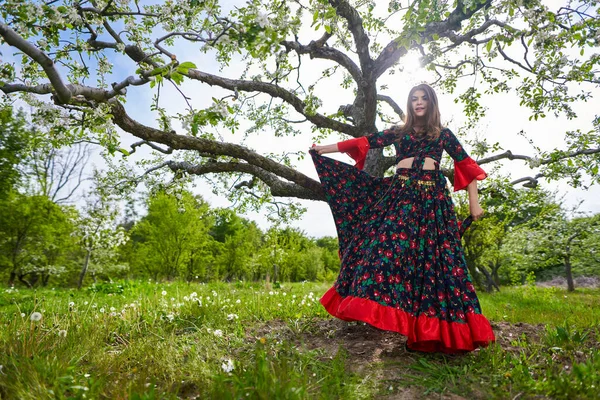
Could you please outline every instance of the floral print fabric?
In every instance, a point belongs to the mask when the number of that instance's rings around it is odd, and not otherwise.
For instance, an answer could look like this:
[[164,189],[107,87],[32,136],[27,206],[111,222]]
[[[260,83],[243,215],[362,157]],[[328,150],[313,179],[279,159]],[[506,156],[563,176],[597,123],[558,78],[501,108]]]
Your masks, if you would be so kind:
[[[333,288],[321,301],[331,314],[344,319],[359,319],[384,329],[392,329],[409,336],[408,345],[413,349],[445,352],[468,351],[493,341],[494,337],[488,321],[481,314],[481,309],[464,259],[456,216],[445,178],[439,170],[422,170],[425,156],[438,160],[441,156],[441,143],[447,143],[454,156],[467,158],[465,151],[439,139],[436,144],[419,144],[421,152],[413,153],[410,148],[402,152],[402,158],[414,155],[413,168],[399,170],[394,177],[377,178],[344,163],[311,152],[320,179],[333,215],[339,239],[341,270]],[[389,134],[382,133],[368,136],[372,148],[392,143]],[[339,305],[353,301],[360,310],[349,311],[354,317],[346,318]],[[386,315],[385,321],[375,321],[375,315]]]

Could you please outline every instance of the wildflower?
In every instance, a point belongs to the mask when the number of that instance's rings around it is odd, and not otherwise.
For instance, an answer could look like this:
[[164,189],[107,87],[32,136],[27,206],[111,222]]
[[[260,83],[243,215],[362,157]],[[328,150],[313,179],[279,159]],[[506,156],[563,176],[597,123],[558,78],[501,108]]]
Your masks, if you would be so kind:
[[40,321],[42,318],[42,314],[39,312],[35,312],[33,313],[32,313],[30,318],[32,322],[33,321]]
[[184,301],[189,301],[189,297],[188,296],[184,296],[183,300],[184,298]]
[[222,330],[218,329],[216,330],[214,330],[213,334],[218,337],[222,337],[223,335],[223,334]]
[[87,373],[85,374],[84,375],[85,378],[89,378],[91,375]]
[[265,337],[261,337],[259,340],[261,344],[265,344],[266,343],[266,339]]
[[271,295],[274,295],[274,293],[275,292],[271,291],[270,290],[269,295],[273,296]]
[[71,302],[68,303],[69,308],[73,308],[75,304],[75,303],[71,301]]
[[213,297],[217,297],[218,293],[217,292],[213,290],[212,293]]
[[278,307],[282,307],[282,304],[280,303],[278,303]]
[[239,300],[238,298],[236,301],[236,304],[240,304],[241,302],[240,298]]
[[222,364],[222,366],[221,366],[224,372],[229,373],[232,371],[233,371],[234,367],[233,361],[230,359],[225,359]]
[[21,317],[23,318],[27,315],[25,313],[21,313]]
[[117,310],[113,307],[110,307],[110,311],[113,312]]
[[166,296],[167,294],[168,293],[164,290],[161,292],[162,296]]
[[89,303],[90,302],[86,301],[85,300],[84,305],[88,305]]
[[58,332],[58,336],[60,337],[64,337],[63,338],[67,336],[67,331],[63,329],[64,330],[61,330]]
[[232,321],[230,320],[238,319],[238,315],[234,314],[228,314],[227,316],[227,320]]
[[171,312],[171,314],[169,314],[166,316],[169,320],[171,323],[174,319],[174,316]]
[[194,292],[190,294],[190,298],[194,299],[195,298],[198,296],[197,293],[198,292]]

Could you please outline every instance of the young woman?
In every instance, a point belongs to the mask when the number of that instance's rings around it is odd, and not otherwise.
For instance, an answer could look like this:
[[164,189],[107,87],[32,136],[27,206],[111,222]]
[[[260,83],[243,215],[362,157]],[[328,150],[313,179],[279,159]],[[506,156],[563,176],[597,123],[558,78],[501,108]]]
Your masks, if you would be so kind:
[[[490,324],[483,315],[464,258],[456,215],[445,178],[439,169],[443,149],[454,159],[454,190],[467,189],[469,197],[470,212],[474,221],[484,214],[478,202],[477,181],[488,176],[468,155],[452,132],[441,126],[437,97],[431,86],[423,84],[412,88],[408,97],[406,125],[363,137],[323,146],[314,146],[310,151],[334,218],[338,234],[341,265],[339,277],[332,288],[321,298],[321,302],[331,315],[347,321],[363,321],[381,329],[395,331],[407,336],[407,349],[418,351],[456,353],[474,350],[495,340]],[[396,152],[396,174],[392,177],[378,178],[361,171],[368,149],[394,145]],[[357,162],[356,168],[320,155],[338,151],[347,153]]]

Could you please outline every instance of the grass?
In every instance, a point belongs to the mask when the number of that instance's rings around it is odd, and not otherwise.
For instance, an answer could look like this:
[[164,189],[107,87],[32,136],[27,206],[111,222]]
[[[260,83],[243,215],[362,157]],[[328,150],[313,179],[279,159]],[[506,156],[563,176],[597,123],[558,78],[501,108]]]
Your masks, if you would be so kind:
[[[599,290],[579,290],[573,294],[557,289],[506,288],[500,293],[479,295],[484,312],[498,329],[512,332],[498,339],[499,344],[459,357],[405,353],[380,359],[368,365],[352,348],[335,351],[302,345],[320,331],[315,326],[328,317],[317,299],[329,286],[318,283],[285,284],[280,288],[269,289],[259,283],[209,284],[133,282],[100,285],[84,290],[28,290],[0,289],[0,399],[97,399],[174,399],[178,398],[253,399],[357,399],[382,398],[409,393],[427,397],[447,393],[473,398],[521,398],[592,399],[600,397],[600,329]],[[32,321],[30,316],[38,311],[42,316],[41,321]]]

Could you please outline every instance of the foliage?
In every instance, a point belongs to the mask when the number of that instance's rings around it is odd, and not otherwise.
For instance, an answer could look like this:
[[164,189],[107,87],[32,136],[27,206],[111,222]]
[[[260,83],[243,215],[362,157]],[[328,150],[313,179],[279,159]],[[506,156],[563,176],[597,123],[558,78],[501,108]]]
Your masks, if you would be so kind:
[[[73,230],[71,223],[72,210],[62,208],[52,202],[44,196],[28,196],[15,192],[10,192],[5,199],[0,200],[0,209],[11,211],[0,213],[0,267],[2,272],[9,275],[9,283],[14,284],[16,278],[29,286],[36,283],[41,277],[41,284],[46,285],[50,276],[64,274],[70,262],[70,252],[73,248],[74,244],[71,234]],[[26,275],[31,275],[30,282],[25,279]]]
[[[132,156],[140,146],[149,146],[154,154],[142,157],[137,170],[124,163],[114,174],[131,183],[166,181],[162,168],[169,168],[177,178],[206,175],[214,191],[230,198],[241,209],[269,204],[282,217],[296,217],[302,209],[289,198],[324,200],[319,183],[295,169],[303,155],[295,148],[283,148],[271,153],[262,136],[268,129],[276,136],[293,136],[312,131],[316,139],[344,136],[357,137],[377,130],[382,121],[398,121],[405,112],[396,101],[383,93],[412,72],[405,68],[405,59],[417,54],[428,73],[426,80],[454,96],[468,118],[466,132],[486,117],[486,95],[513,93],[535,121],[550,114],[577,122],[574,104],[589,101],[597,94],[599,57],[594,50],[599,44],[598,0],[550,5],[540,0],[496,0],[444,2],[432,1],[387,2],[335,0],[264,2],[256,0],[231,5],[214,1],[176,0],[140,5],[138,1],[94,1],[63,0],[47,3],[30,0],[4,0],[1,13],[0,36],[5,48],[20,50],[21,57],[0,62],[0,89],[11,98],[17,95],[34,108],[33,122],[47,131],[49,142],[67,144],[87,140],[102,144],[110,155]],[[565,146],[544,150],[533,143],[534,155],[516,155],[480,138],[475,145],[483,164],[515,159],[528,161],[533,176],[503,182],[504,187],[523,182],[535,187],[541,177],[551,180],[566,178],[573,187],[598,182],[598,130],[600,118],[590,115],[587,121],[565,133]],[[132,91],[153,99],[143,116],[154,115],[155,124],[136,121],[130,116]],[[370,151],[365,170],[379,176],[394,162],[379,151]],[[116,126],[140,140],[127,149],[122,148]],[[216,87],[205,101],[198,97],[197,83]],[[340,94],[328,97],[326,81],[339,84]],[[163,98],[170,93],[180,96],[184,109]],[[348,104],[329,104],[340,98],[348,98]],[[52,93],[53,105],[40,97]],[[260,143],[261,150],[251,150],[251,143]],[[396,115],[388,115],[388,104]]]
[[0,105],[0,199],[5,198],[10,191],[15,189],[22,178],[22,172],[19,167],[21,163],[25,160],[30,143],[31,135],[24,113],[21,111],[15,113],[12,106],[7,105]]

